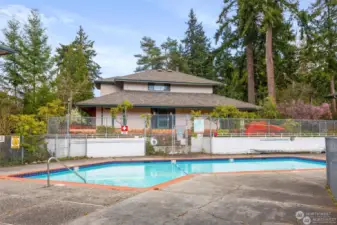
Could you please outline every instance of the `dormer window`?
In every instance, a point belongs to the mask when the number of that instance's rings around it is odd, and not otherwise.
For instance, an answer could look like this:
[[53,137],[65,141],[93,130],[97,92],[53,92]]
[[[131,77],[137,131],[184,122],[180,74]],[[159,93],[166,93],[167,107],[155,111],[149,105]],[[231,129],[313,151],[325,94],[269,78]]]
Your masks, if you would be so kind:
[[170,91],[170,84],[161,84],[153,83],[149,83],[148,86],[148,90],[151,91]]

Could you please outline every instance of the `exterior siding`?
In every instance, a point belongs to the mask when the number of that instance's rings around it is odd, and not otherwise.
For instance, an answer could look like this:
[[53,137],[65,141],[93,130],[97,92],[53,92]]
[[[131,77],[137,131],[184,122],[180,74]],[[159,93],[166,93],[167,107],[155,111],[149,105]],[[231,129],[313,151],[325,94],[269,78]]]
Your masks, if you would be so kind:
[[146,83],[134,83],[124,82],[124,90],[142,91],[148,91],[148,84]]
[[213,93],[213,89],[212,86],[197,86],[179,85],[171,85],[171,92],[186,93],[202,93],[211,94]]
[[[213,87],[209,86],[195,86],[183,85],[179,85],[171,84],[170,89],[171,92],[184,93],[201,93],[212,94],[213,92]],[[148,84],[146,83],[136,83],[124,82],[124,90],[141,91],[148,91]]]
[[[130,109],[127,114],[128,115],[127,122],[129,129],[143,129],[145,125],[144,123],[144,119],[142,118],[141,117],[142,114],[149,114],[151,113],[151,109],[149,108],[132,108],[134,109]],[[116,123],[115,124],[116,127],[120,126],[120,124]]]
[[[110,113],[110,109],[106,108],[98,107],[96,107],[96,125],[99,126],[112,126],[112,119]],[[103,112],[102,110],[103,108]]]
[[116,92],[121,91],[121,88],[115,85],[111,84],[101,84],[100,92],[100,96],[106,95],[111,93],[115,93]]
[[[144,119],[140,117],[142,114],[151,113],[151,109],[149,108],[133,108],[128,111],[128,114],[127,123],[131,130],[132,129],[143,129],[144,127]],[[99,126],[105,125],[108,126],[112,126],[112,119],[110,113],[110,109],[106,108],[103,108],[103,115],[102,112],[102,107],[96,107],[96,125]],[[115,128],[120,128],[121,124],[115,120],[113,124]],[[120,114],[117,119],[120,120],[121,116]]]

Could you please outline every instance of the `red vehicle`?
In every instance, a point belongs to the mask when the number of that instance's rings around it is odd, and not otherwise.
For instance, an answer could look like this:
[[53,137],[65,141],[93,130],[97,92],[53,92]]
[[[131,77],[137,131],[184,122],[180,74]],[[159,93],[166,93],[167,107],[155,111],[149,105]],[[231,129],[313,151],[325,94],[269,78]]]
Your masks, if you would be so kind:
[[245,134],[247,135],[254,134],[262,134],[279,133],[286,130],[284,128],[280,126],[272,125],[268,124],[266,121],[263,121],[259,122],[253,122],[247,125],[246,126]]

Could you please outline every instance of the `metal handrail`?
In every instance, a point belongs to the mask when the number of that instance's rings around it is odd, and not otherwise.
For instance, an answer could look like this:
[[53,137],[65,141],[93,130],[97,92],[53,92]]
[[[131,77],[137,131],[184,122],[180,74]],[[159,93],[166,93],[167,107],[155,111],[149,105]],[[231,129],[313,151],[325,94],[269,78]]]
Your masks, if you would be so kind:
[[84,178],[78,173],[74,170],[70,169],[70,168],[55,157],[50,157],[47,162],[47,185],[49,188],[50,184],[50,164],[51,160],[54,160],[62,165],[70,171],[72,172],[84,181],[84,183],[87,183],[85,179],[86,178]]

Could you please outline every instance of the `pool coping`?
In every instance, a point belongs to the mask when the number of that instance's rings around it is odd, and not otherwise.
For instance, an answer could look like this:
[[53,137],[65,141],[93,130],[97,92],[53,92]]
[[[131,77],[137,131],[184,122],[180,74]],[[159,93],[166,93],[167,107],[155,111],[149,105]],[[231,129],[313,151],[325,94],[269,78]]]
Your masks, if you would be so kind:
[[[267,170],[245,171],[223,172],[201,173],[187,174],[183,176],[150,187],[142,188],[123,186],[118,186],[97,184],[83,183],[77,182],[59,181],[51,180],[50,183],[53,184],[79,186],[116,190],[133,191],[138,191],[157,190],[179,182],[185,180],[187,180],[193,177],[202,175],[231,174],[248,174],[271,173],[298,172],[309,171],[322,171],[326,168],[310,168],[308,169],[282,170]],[[150,159],[128,160],[110,160],[101,162],[93,163],[87,163],[73,166],[69,166],[70,168],[79,167],[88,167],[98,165],[110,164],[119,163],[124,163],[151,162],[168,162],[173,160],[180,161],[189,161],[218,160],[227,160],[232,159],[237,160],[248,159],[282,159],[286,158],[299,159],[320,162],[327,162],[323,159],[319,159],[307,156],[269,156],[265,156],[257,157],[229,157],[211,158],[213,157],[205,158],[181,158],[159,159]],[[41,173],[45,173],[48,171],[44,170],[35,170],[27,172],[23,172],[12,174],[0,176],[0,179],[18,181],[22,181],[40,183],[46,183],[46,180],[40,179],[35,179],[23,177],[26,175],[29,175]],[[59,167],[51,169],[50,168],[50,172],[60,171],[67,170],[63,167]]]

